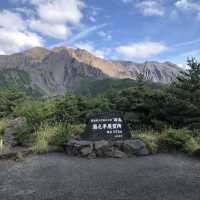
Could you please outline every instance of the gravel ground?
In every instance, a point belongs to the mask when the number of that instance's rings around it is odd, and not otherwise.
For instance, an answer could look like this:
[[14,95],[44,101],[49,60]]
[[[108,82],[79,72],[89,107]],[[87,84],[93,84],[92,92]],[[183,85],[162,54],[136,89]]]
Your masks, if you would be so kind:
[[136,157],[122,160],[114,159],[101,159],[91,160],[76,158],[72,158],[68,157],[63,154],[49,154],[41,156],[31,156],[24,161],[19,163],[8,161],[0,161],[0,199],[3,200],[200,200],[200,161],[180,155],[171,155],[161,154],[145,157]]

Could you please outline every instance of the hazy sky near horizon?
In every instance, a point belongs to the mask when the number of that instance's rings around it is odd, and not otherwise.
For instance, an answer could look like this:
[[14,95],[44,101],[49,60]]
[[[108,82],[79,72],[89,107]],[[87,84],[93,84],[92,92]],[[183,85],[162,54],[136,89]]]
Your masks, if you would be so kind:
[[12,54],[36,46],[43,46],[49,48],[62,45],[69,47],[81,48],[85,49],[99,57],[110,59],[131,60],[131,61],[140,62],[147,60],[170,61],[180,64],[184,64],[187,58],[193,56],[200,57],[200,0],[7,0],[0,2],[0,54]]

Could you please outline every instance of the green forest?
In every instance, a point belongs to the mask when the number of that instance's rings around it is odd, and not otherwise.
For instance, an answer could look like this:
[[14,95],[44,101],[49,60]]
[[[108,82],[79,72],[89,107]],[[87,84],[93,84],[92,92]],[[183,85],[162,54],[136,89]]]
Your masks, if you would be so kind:
[[62,96],[48,98],[46,97],[30,95],[17,87],[13,87],[0,89],[0,137],[3,137],[4,131],[7,126],[9,119],[13,119],[17,117],[26,117],[28,124],[20,128],[15,135],[18,145],[25,146],[31,146],[37,153],[48,152],[49,145],[55,145],[60,147],[68,142],[70,138],[77,137],[84,131],[86,119],[96,113],[101,112],[116,111],[122,113],[128,125],[130,131],[134,137],[138,137],[144,140],[147,144],[152,153],[160,150],[181,151],[188,153],[192,153],[200,148],[200,64],[195,58],[188,60],[189,69],[181,72],[177,79],[169,85],[164,85],[153,83],[149,80],[145,80],[143,74],[139,74],[136,81],[126,80],[115,80],[109,79],[104,81],[86,80],[82,85],[86,84],[86,87],[80,88],[75,92],[69,92]]

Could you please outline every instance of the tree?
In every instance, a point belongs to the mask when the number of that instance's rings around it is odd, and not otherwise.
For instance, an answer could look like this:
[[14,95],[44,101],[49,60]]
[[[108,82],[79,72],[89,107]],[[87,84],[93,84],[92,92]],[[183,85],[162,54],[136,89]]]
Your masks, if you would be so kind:
[[12,113],[15,107],[21,102],[25,99],[25,97],[24,93],[14,88],[8,88],[10,89],[5,89],[0,91],[0,118],[3,117],[5,117]]
[[[188,63],[189,69],[185,71],[182,71],[175,81],[172,85],[171,88],[171,92],[174,97],[176,97],[176,100],[177,108],[179,108],[179,116],[183,116],[178,120],[181,120],[183,124],[184,125],[191,128],[199,128],[200,126],[200,63],[194,58],[190,59],[188,59]],[[181,110],[181,106],[182,104],[182,108]]]
[[174,92],[176,96],[192,103],[195,105],[199,106],[200,104],[200,65],[195,58],[191,58],[193,59],[189,59],[188,62],[189,69],[185,71],[181,71],[181,74],[179,75],[174,83],[173,88],[174,86]]

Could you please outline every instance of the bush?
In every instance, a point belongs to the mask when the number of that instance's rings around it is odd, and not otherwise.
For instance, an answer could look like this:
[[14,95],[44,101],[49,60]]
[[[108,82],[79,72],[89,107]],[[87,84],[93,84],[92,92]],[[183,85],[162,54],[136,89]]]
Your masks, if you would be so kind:
[[2,117],[6,117],[10,115],[12,115],[13,111],[15,108],[19,103],[24,101],[25,97],[24,93],[14,88],[12,88],[8,89],[0,90],[0,118]]
[[200,140],[197,140],[197,138],[190,138],[192,139],[188,140],[184,146],[184,151],[190,154],[194,153],[196,150],[200,149]]
[[27,124],[22,126],[16,129],[16,131],[14,135],[18,145],[24,146],[28,146],[33,142],[34,138],[34,132],[35,130],[33,126],[31,126],[33,125],[29,123]]
[[79,136],[84,132],[85,126],[84,124],[73,125],[69,124],[65,125],[59,124],[61,125],[57,126],[57,133],[55,137],[55,144],[59,146],[62,146],[68,143],[71,138]]
[[55,111],[54,102],[50,100],[45,101],[37,100],[28,100],[30,101],[26,101],[21,104],[20,104],[15,108],[14,112],[16,116],[21,116],[26,117],[29,123],[33,124],[35,127],[39,127],[44,122],[52,119]]
[[48,125],[44,125],[43,127],[42,125],[36,133],[36,138],[34,143],[32,147],[33,151],[36,153],[47,153],[49,149],[49,145],[54,143],[54,139],[56,134],[57,134],[57,127],[52,127]]
[[196,133],[194,133],[186,129],[169,129],[159,133],[151,131],[141,132],[136,135],[136,138],[138,138],[144,141],[148,148],[151,153],[155,153],[160,150],[165,152],[174,151],[178,151],[187,153],[191,154],[197,150],[200,149],[200,135],[197,135],[197,131]]
[[62,146],[68,143],[72,136],[70,130],[69,125],[67,125],[59,124],[57,127],[57,134],[55,136],[54,140],[54,144],[57,146]]
[[155,154],[158,150],[158,145],[159,133],[152,132],[148,131],[144,132],[139,133],[136,137],[137,137],[137,138],[142,140],[147,146],[147,147],[149,150],[151,154]]
[[186,146],[190,144],[188,143],[191,142],[193,138],[192,137],[192,133],[186,129],[169,129],[163,133],[159,139],[159,145],[162,150],[173,151],[178,151],[187,152],[187,150]]
[[84,129],[84,125],[71,125],[69,124],[65,125],[60,123],[53,126],[46,124],[40,127],[36,133],[36,136],[35,141],[32,147],[33,151],[36,153],[47,153],[49,149],[49,145],[57,146],[61,146],[60,147],[67,144],[72,137],[80,135]]

